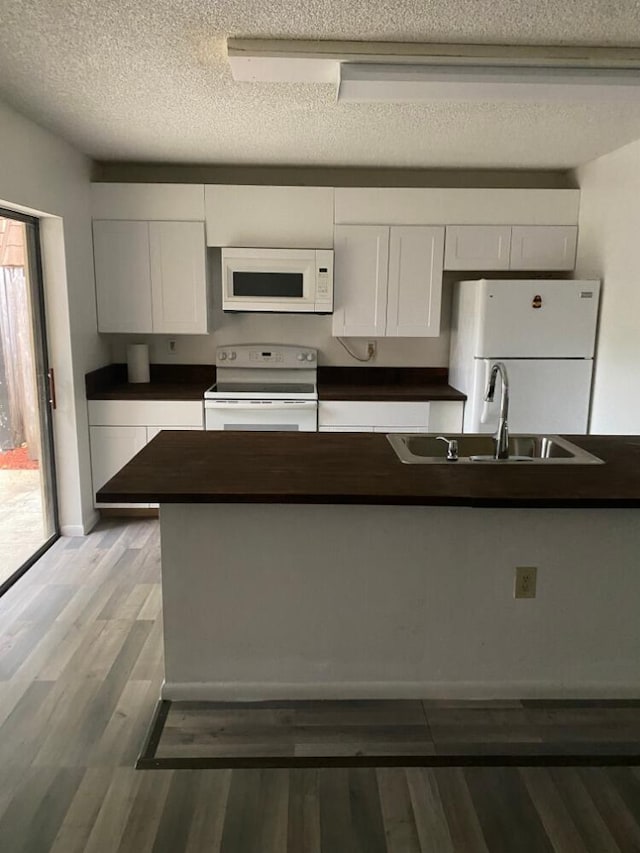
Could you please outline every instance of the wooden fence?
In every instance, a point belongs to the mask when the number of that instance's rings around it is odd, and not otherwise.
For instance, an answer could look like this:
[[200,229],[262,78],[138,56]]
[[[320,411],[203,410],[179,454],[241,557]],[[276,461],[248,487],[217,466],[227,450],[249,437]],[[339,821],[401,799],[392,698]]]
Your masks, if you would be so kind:
[[26,444],[31,458],[38,459],[40,451],[39,417],[30,301],[28,284],[23,267],[6,266],[0,268],[0,452]]

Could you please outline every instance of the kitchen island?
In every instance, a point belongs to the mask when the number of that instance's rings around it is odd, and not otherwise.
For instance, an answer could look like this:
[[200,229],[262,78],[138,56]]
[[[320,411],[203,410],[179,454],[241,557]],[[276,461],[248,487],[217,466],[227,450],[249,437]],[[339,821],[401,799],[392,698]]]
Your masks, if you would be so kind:
[[[161,433],[98,492],[100,502],[160,502],[166,681],[164,699],[221,699],[407,697],[465,698],[637,696],[640,686],[640,571],[640,437],[569,437],[605,461],[605,465],[402,465],[383,434],[169,432]],[[515,566],[538,567],[538,590],[536,599],[513,599]]]

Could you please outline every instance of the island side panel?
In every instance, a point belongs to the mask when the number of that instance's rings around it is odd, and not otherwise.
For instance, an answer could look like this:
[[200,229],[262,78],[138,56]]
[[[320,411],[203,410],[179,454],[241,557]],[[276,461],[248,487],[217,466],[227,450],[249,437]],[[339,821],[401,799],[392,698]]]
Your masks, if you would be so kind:
[[[640,529],[638,510],[494,509],[375,506],[220,504],[162,504],[161,509],[162,564],[166,675],[164,699],[368,698],[409,697],[459,698],[636,696],[640,689],[639,655]],[[538,566],[537,598],[513,599],[515,566]]]

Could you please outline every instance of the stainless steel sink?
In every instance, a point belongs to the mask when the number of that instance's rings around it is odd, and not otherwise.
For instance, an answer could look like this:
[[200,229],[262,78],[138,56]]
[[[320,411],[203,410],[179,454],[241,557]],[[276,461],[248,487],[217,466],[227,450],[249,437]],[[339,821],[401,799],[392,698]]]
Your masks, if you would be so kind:
[[555,435],[513,435],[509,437],[509,459],[495,459],[495,442],[493,436],[488,434],[447,434],[446,439],[457,441],[458,451],[458,459],[454,461],[447,458],[447,442],[442,440],[435,434],[388,434],[388,440],[402,463],[415,464],[488,464],[492,465],[537,464],[553,465],[562,464],[602,464],[602,460],[565,439]]

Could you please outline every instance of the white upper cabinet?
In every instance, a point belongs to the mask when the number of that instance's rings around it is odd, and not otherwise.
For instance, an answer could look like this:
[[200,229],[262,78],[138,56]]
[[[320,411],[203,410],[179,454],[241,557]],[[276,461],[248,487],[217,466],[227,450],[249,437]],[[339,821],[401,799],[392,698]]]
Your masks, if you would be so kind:
[[438,336],[440,331],[441,298],[444,242],[444,227],[407,226],[395,226],[390,228],[389,271],[386,336],[407,337]]
[[573,270],[575,265],[577,238],[577,226],[513,226],[512,231],[510,263],[510,270]]
[[149,226],[152,294],[153,331],[157,333],[207,333],[206,256],[204,222],[151,222]]
[[340,337],[433,336],[439,335],[444,229],[417,226],[393,227],[367,225],[363,226],[337,226],[335,230],[335,253],[333,334]]
[[202,222],[159,222],[94,220],[93,226],[98,325],[99,332],[193,334],[206,333],[208,329],[206,289],[206,249],[204,239],[204,226]]
[[335,188],[335,225],[351,224],[424,225],[494,225],[499,224],[540,225],[575,225],[578,221],[580,191],[576,189],[476,188]]
[[540,225],[510,226],[446,226],[445,269],[485,271],[502,270],[572,270],[575,265],[577,226]]
[[329,187],[270,186],[242,185],[206,185],[205,190],[207,245],[222,247],[291,248],[333,248],[334,208],[334,189]]
[[386,335],[386,320],[388,281],[389,228],[384,226],[339,226],[335,228],[334,247],[334,293],[333,336],[351,337],[364,336],[378,337]]
[[509,270],[511,239],[511,226],[478,226],[453,225],[446,227],[446,240],[444,268],[448,270]]
[[117,221],[93,221],[93,232],[98,324],[99,332],[152,332],[151,280],[149,246],[149,230],[147,222]]
[[94,219],[100,220],[185,221],[204,221],[204,184],[111,183],[92,183],[91,189],[92,215]]

